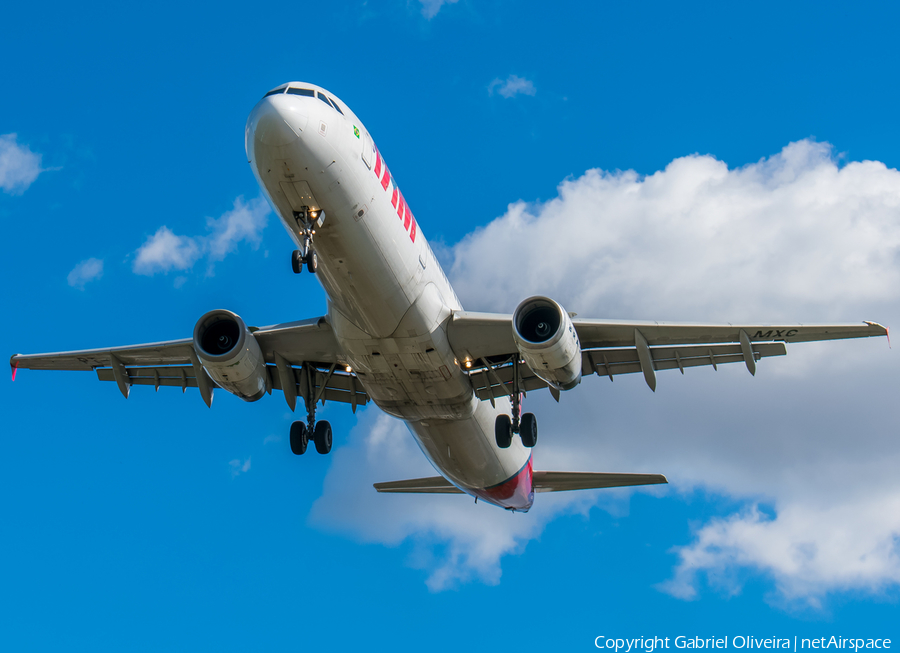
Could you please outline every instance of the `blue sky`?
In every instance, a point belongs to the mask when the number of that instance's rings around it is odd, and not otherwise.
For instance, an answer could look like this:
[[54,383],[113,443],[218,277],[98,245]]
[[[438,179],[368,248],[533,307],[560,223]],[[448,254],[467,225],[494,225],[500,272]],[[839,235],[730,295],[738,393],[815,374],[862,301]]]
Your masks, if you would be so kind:
[[[325,312],[324,295],[311,277],[289,272],[290,240],[263,204],[242,148],[245,118],[266,89],[293,79],[322,84],[351,106],[370,130],[467,309],[508,311],[529,294],[548,293],[582,316],[663,320],[900,322],[900,207],[896,11],[892,5],[655,3],[418,2],[382,1],[365,3],[85,5],[24,3],[4,9],[0,127],[0,216],[6,233],[0,335],[8,355],[184,338],[204,311],[228,307],[256,326],[316,316]],[[431,473],[405,429],[369,407],[355,414],[331,404],[323,412],[336,428],[333,454],[292,457],[285,439],[291,416],[279,393],[250,405],[219,391],[210,410],[195,391],[134,389],[129,400],[91,374],[21,372],[2,394],[4,452],[0,640],[8,650],[224,650],[300,648],[590,650],[595,636],[737,635],[899,637],[897,618],[900,501],[896,355],[882,341],[792,345],[786,358],[763,361],[755,379],[739,368],[661,376],[654,395],[637,379],[587,379],[557,406],[547,396],[527,398],[542,425],[536,468],[663,472],[672,481],[666,489],[541,496],[529,515],[512,515],[456,497],[396,497],[375,495],[370,483]]]

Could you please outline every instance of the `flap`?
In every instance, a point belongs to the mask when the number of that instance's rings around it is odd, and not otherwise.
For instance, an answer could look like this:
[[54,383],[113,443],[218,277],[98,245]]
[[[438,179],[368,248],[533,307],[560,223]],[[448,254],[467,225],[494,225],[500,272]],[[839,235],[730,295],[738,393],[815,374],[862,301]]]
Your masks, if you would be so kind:
[[[327,367],[324,371],[313,364],[306,364],[307,374],[314,370],[315,376],[312,387],[308,387],[310,383],[303,376],[302,369],[290,368],[294,375],[297,386],[296,394],[305,399],[309,398],[320,401],[334,401],[351,404],[353,408],[366,405],[369,399],[355,375],[349,373],[333,371]],[[188,388],[198,386],[193,366],[184,366],[124,367],[128,385],[140,385]],[[274,365],[267,365],[270,389],[282,390],[280,378]],[[103,367],[96,370],[99,381],[117,381],[112,367]],[[214,383],[207,375],[208,383],[215,387]],[[302,378],[304,385],[300,386]]]
[[[720,364],[746,362],[740,345],[702,345],[700,346],[668,347],[649,348],[655,371],[682,369],[697,366],[716,366]],[[599,375],[605,375],[611,378],[620,374],[643,372],[637,349],[632,347],[624,349],[610,349],[588,350],[582,352],[582,374],[587,375],[595,372]],[[779,356],[787,354],[784,343],[752,344],[751,349],[755,360],[759,360],[763,357]]]
[[[181,387],[183,391],[188,387],[199,387],[193,366],[147,367],[125,367],[128,385],[151,385],[156,387],[163,386]],[[115,374],[111,367],[96,369],[99,381],[116,381]],[[208,383],[213,384],[212,380],[207,375]]]
[[[329,367],[320,363],[306,363],[304,367],[298,368],[288,367],[288,374],[293,375],[296,386],[296,395],[308,400],[336,401],[351,404],[354,413],[357,405],[362,406],[366,405],[369,399],[357,377],[353,374],[338,370],[335,364]],[[267,365],[271,388],[283,391],[281,378],[275,365]],[[309,374],[314,371],[315,375],[310,388]],[[322,390],[323,383],[326,389]]]

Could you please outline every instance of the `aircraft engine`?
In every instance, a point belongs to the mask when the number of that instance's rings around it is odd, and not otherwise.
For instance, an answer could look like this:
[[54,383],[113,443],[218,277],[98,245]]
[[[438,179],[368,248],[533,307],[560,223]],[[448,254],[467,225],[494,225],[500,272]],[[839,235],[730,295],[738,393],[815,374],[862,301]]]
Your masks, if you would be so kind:
[[526,363],[536,375],[555,388],[561,390],[568,390],[579,384],[581,379],[582,362],[580,342],[569,315],[561,305],[547,297],[535,296],[522,301],[513,313],[513,335],[520,354]]
[[201,363],[218,386],[248,402],[257,401],[267,391],[269,382],[264,359],[258,343],[241,318],[233,312],[218,308],[203,315],[196,324],[193,335],[193,347]]

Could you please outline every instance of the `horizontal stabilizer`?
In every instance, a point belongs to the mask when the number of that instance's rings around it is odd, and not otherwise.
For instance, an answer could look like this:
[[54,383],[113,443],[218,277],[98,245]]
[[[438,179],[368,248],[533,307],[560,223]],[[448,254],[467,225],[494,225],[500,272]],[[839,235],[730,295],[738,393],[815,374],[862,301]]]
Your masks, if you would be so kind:
[[669,483],[663,474],[635,473],[599,473],[577,472],[538,471],[533,473],[533,487],[535,492],[547,492],[604,488],[658,484],[664,484]]
[[375,483],[374,487],[378,492],[399,493],[427,493],[450,494],[462,494],[463,492],[453,485],[442,476],[432,477],[389,482]]
[[[592,489],[657,484],[664,484],[668,482],[665,476],[661,474],[636,473],[632,474],[541,471],[533,472],[533,488],[535,492],[545,492]],[[444,478],[439,476],[373,484],[377,492],[395,493],[420,493],[459,494],[464,493]]]

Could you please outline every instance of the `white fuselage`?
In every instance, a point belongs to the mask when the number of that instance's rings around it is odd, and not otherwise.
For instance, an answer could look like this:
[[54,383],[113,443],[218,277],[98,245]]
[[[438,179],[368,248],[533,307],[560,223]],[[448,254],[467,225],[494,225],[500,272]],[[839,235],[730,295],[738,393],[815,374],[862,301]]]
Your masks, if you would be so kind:
[[[305,207],[324,211],[324,222],[315,228],[314,247],[318,257],[318,277],[329,297],[327,316],[348,365],[352,367],[370,398],[384,411],[406,421],[424,453],[441,474],[464,491],[507,509],[527,510],[533,501],[530,451],[516,438],[508,449],[499,449],[494,440],[494,421],[497,414],[510,412],[509,400],[498,400],[496,408],[478,399],[448,340],[445,327],[452,313],[463,308],[363,124],[343,102],[316,85],[294,82],[264,97],[251,112],[246,129],[246,152],[255,176],[291,237],[301,247],[303,231],[294,214]],[[326,101],[332,99],[340,111]]]

